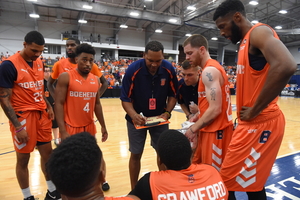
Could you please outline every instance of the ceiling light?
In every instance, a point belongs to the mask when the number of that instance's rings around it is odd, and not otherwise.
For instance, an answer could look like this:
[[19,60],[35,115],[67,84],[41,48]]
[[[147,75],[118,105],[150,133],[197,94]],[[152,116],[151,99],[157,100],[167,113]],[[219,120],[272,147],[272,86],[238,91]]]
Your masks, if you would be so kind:
[[26,1],[33,2],[37,2],[37,0],[28,0]]
[[177,21],[177,19],[176,19],[172,18],[174,19],[169,19],[169,22],[174,23],[178,22]]
[[130,12],[131,17],[132,16],[136,16],[135,17],[139,16],[139,13],[137,12]]
[[154,0],[145,0],[145,2],[152,2]]
[[192,34],[188,33],[184,35],[188,37],[192,36]]
[[194,6],[188,6],[187,8],[188,10],[192,10],[192,11],[196,10],[196,7]]
[[282,29],[282,26],[275,26],[275,29]]
[[260,22],[257,20],[252,20],[251,22],[252,24],[256,24]]
[[33,13],[28,15],[32,18],[37,18],[41,17],[37,14],[36,14]]
[[120,28],[127,28],[129,27],[125,24],[120,25]]
[[83,19],[78,20],[79,23],[87,23],[87,21]]
[[83,8],[88,9],[92,9],[93,7],[89,5],[83,5]]
[[287,10],[280,10],[279,13],[282,14],[286,14],[287,12]]
[[161,33],[164,32],[160,29],[156,29],[155,32],[157,33]]
[[44,53],[47,53],[48,51],[49,50],[44,50]]
[[256,1],[250,1],[249,4],[252,5],[258,5],[258,2]]
[[216,37],[212,37],[211,40],[218,40],[218,38]]

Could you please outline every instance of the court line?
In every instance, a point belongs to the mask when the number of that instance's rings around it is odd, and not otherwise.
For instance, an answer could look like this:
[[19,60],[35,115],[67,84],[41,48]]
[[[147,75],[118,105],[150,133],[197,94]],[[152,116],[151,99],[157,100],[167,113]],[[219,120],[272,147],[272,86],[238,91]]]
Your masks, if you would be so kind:
[[13,151],[3,152],[5,153],[0,153],[0,156],[3,155],[10,153],[16,152],[15,151],[14,149]]

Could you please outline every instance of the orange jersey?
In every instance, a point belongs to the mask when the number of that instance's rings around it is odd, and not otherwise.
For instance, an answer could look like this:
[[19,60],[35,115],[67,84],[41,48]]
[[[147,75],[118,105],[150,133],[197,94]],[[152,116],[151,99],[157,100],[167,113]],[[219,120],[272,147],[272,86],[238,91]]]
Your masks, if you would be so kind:
[[[69,61],[69,59],[61,59],[61,60],[55,63],[52,69],[52,73],[51,76],[53,79],[57,79],[61,73],[69,71],[77,68],[77,64],[74,64]],[[94,63],[91,70],[91,73],[99,77],[103,76],[102,75],[101,71],[98,70],[98,66]]]
[[104,200],[134,200],[132,198],[128,197],[104,197]]
[[45,110],[47,107],[43,97],[44,89],[44,84],[43,63],[39,58],[35,61],[33,61],[33,67],[31,68],[26,61],[25,61],[18,51],[17,53],[7,59],[12,62],[16,69],[18,74],[17,79],[14,83],[14,86],[12,90],[11,103],[15,111],[41,110]]
[[[243,39],[240,44],[238,55],[237,69],[236,71],[237,75],[236,88],[237,113],[238,117],[242,106],[253,107],[253,106],[263,87],[265,83],[270,66],[267,62],[263,69],[259,71],[255,70],[250,66],[249,59],[249,54],[250,36],[251,32],[255,27],[262,26],[269,26],[265,24],[259,23],[251,28],[247,33]],[[278,98],[276,98],[271,102],[270,102],[266,108],[261,112],[258,118],[263,118],[273,112],[279,109],[277,102]],[[275,31],[271,28],[275,37],[279,39]]]
[[196,165],[192,164],[189,168],[182,170],[178,171],[174,170],[170,170],[155,172],[151,172],[149,181],[153,200],[162,199],[197,199],[208,200],[212,199],[217,200],[223,200],[228,198],[228,192],[217,170],[213,167],[209,165],[203,164]]
[[[209,125],[200,130],[203,131],[208,132],[212,132],[220,130],[221,130],[227,127],[232,124],[232,113],[230,95],[230,87],[227,76],[223,68],[216,60],[210,59],[206,62],[206,63],[203,69],[208,66],[210,67],[214,67],[219,70],[222,75],[224,82],[222,86],[221,85],[222,95],[222,111],[220,115],[218,115],[216,119]],[[200,75],[200,80],[198,86],[198,105],[200,112],[199,118],[201,117],[208,108],[209,104],[206,98],[205,85],[203,84],[201,76]]]
[[64,119],[67,124],[73,127],[81,127],[93,123],[93,116],[95,105],[97,93],[99,89],[100,85],[98,77],[90,73],[89,73],[87,78],[85,80],[76,70],[72,70],[67,72],[69,75],[69,84],[66,99],[64,105],[64,110],[65,114]]

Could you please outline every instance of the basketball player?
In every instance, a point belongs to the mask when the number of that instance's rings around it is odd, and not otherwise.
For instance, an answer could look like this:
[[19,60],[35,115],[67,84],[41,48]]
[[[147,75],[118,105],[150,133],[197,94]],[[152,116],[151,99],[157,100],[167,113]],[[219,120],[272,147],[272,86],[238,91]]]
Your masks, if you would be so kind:
[[[70,200],[133,200],[131,199],[138,200],[140,199],[132,195],[125,197],[104,197],[103,193],[99,187],[99,186],[103,181],[103,177],[99,168],[101,168],[102,153],[95,138],[90,133],[82,132],[67,138],[54,150],[47,164],[47,170],[58,190]],[[71,163],[77,163],[75,164],[69,164]]]
[[45,200],[60,199],[61,197],[45,170],[45,164],[48,160],[52,152],[51,139],[51,122],[54,118],[52,107],[43,95],[44,91],[43,82],[44,77],[43,70],[43,64],[39,57],[43,53],[45,43],[44,38],[38,31],[31,31],[25,35],[23,45],[24,49],[10,57],[1,64],[0,71],[0,102],[3,110],[8,118],[17,160],[16,167],[16,173],[17,179],[25,200],[34,200],[34,197],[31,193],[29,186],[29,178],[28,163],[30,158],[30,154],[36,146],[41,156],[41,167],[47,183],[48,189]]
[[218,171],[212,166],[205,164],[191,164],[192,149],[188,140],[183,134],[176,130],[168,130],[161,133],[157,146],[157,151],[159,158],[159,163],[163,166],[164,170],[157,172],[151,172],[144,175],[138,182],[136,186],[128,195],[134,195],[143,200],[180,199],[225,200],[228,196],[228,192],[224,184]]
[[[52,69],[52,72],[50,76],[48,81],[47,86],[49,89],[51,95],[55,100],[55,95],[54,88],[55,82],[61,73],[71,70],[75,69],[77,68],[77,64],[75,60],[76,55],[75,51],[77,46],[80,45],[80,41],[78,39],[74,38],[69,38],[66,42],[66,54],[68,58],[66,59],[62,59],[55,63]],[[91,73],[99,77],[100,77],[101,87],[99,91],[100,93],[100,97],[101,97],[103,93],[104,93],[108,86],[108,84],[106,80],[102,74],[98,69],[98,66],[94,63],[93,63],[91,71]]]
[[[93,65],[95,50],[91,45],[86,44],[82,44],[76,47],[76,57],[77,69],[63,73],[59,76],[55,92],[56,93],[55,106],[56,119],[59,126],[59,131],[61,135],[61,139],[63,140],[70,135],[85,131],[91,133],[94,137],[96,133],[96,127],[94,121],[94,112],[100,124],[102,136],[102,142],[106,142],[108,135],[104,119],[100,98],[100,94],[99,90],[100,84],[99,78],[90,72]],[[101,165],[105,168],[105,163]],[[106,186],[109,184],[105,183]]]
[[[267,199],[264,187],[278,152],[284,134],[285,120],[283,115],[277,103],[278,96],[296,70],[296,64],[293,57],[278,37],[276,33],[272,28],[265,24],[259,23],[253,26],[247,18],[244,6],[240,0],[226,0],[217,8],[214,14],[213,19],[220,30],[220,34],[226,38],[231,40],[234,44],[240,42],[237,65],[237,79],[236,88],[238,125],[235,130],[220,172],[225,183],[229,191],[246,191],[249,199],[258,199],[263,200]],[[230,200],[235,199],[234,192],[230,192]]]
[[211,59],[208,49],[208,43],[205,37],[199,34],[195,34],[186,39],[183,44],[185,55],[186,53],[186,59],[195,66],[200,66],[202,70],[198,86],[198,105],[200,114],[194,117],[191,121],[195,121],[195,124],[190,127],[185,134],[190,140],[197,139],[196,135],[198,134],[198,144],[194,154],[193,161],[195,163],[202,163],[211,164],[219,170],[225,155],[228,146],[232,136],[233,130],[232,115],[229,84],[226,73],[222,66],[215,60]]
[[180,105],[183,112],[185,113],[187,120],[191,119],[199,110],[198,109],[198,85],[200,73],[200,69],[198,66],[192,67],[192,66],[188,60],[185,60],[182,64],[182,71],[181,73],[183,78],[179,81],[178,86],[177,100]]

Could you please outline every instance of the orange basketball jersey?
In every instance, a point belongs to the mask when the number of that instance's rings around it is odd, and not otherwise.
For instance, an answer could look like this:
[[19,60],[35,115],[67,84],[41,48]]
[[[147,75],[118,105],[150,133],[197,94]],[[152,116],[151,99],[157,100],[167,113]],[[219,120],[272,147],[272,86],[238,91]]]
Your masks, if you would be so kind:
[[96,99],[97,93],[100,86],[99,82],[98,77],[90,73],[89,73],[87,78],[85,80],[76,70],[72,70],[67,72],[69,75],[69,84],[66,98],[64,106],[65,117],[64,118],[67,124],[73,127],[79,127],[86,126],[89,124],[93,123],[94,119],[93,118]]
[[[51,76],[53,79],[57,79],[61,73],[69,71],[77,68],[77,64],[74,64],[69,61],[69,59],[61,59],[61,60],[55,63],[52,69],[52,73]],[[94,63],[91,70],[91,73],[101,78],[102,74],[98,69],[97,65]]]
[[[219,70],[222,75],[224,82],[222,86],[221,85],[222,95],[222,111],[220,115],[214,120],[214,122],[207,126],[202,129],[201,130],[201,131],[210,132],[214,132],[220,130],[222,130],[232,124],[232,112],[230,96],[230,87],[227,76],[224,70],[220,64],[215,60],[211,59],[209,59],[203,68],[203,70],[207,67],[214,67]],[[198,104],[200,112],[199,118],[201,117],[208,108],[209,104],[206,98],[205,86],[202,81],[200,75],[200,80],[198,86]]]
[[168,200],[173,199],[197,199],[208,200],[212,199],[217,200],[225,200],[228,196],[228,192],[222,180],[218,171],[213,167],[209,165],[203,164],[199,164],[197,165],[193,164],[188,168],[180,171],[172,170],[153,172],[150,173],[150,179],[149,179],[152,195],[153,200],[164,199]]
[[36,110],[43,110],[47,107],[43,97],[44,89],[44,83],[43,64],[39,57],[35,62],[34,60],[32,69],[28,64],[22,57],[18,51],[17,53],[7,58],[12,62],[16,69],[18,74],[17,79],[14,83],[14,86],[12,92],[11,103],[15,111]]
[[[265,24],[259,23],[251,28],[247,33],[243,39],[240,44],[238,56],[237,69],[236,71],[237,75],[236,89],[237,109],[237,114],[239,119],[239,113],[242,106],[250,107],[254,107],[253,106],[265,83],[270,66],[267,62],[263,69],[259,71],[255,70],[250,66],[248,52],[249,54],[250,35],[251,31],[256,27],[261,26],[269,26]],[[279,109],[277,102],[278,98],[275,98],[260,114],[256,119],[263,119],[273,112]],[[273,32],[274,36],[279,39],[275,31],[270,27]]]

